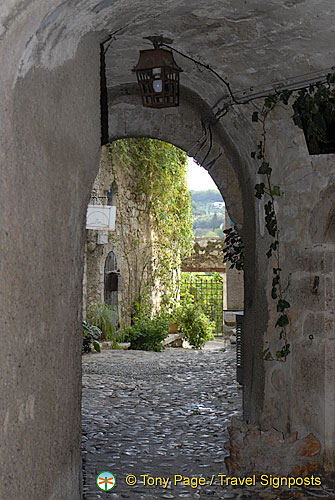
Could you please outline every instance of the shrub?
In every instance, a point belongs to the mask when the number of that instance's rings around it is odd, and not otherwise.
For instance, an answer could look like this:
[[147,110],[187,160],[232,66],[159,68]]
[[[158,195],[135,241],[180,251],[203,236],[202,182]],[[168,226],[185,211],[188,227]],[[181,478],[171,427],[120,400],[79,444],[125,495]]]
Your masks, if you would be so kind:
[[93,345],[95,350],[100,353],[100,346],[98,341],[101,339],[102,332],[101,332],[100,328],[85,321],[82,322],[83,330],[83,338],[82,351],[83,353],[87,353],[91,351],[91,346]]
[[130,342],[130,349],[139,350],[160,351],[163,349],[162,342],[167,336],[169,331],[169,321],[167,316],[163,314],[161,315],[157,315],[151,319],[147,311],[142,310],[138,305],[137,310],[133,319],[133,325],[125,329],[125,341]]
[[115,306],[110,306],[105,303],[97,303],[91,306],[90,306],[87,312],[87,319],[90,324],[97,326],[101,330],[102,334],[102,338],[112,342],[116,345],[116,330],[115,326],[118,322],[118,316],[117,311]]
[[210,340],[214,340],[213,332],[215,327],[215,323],[210,321],[207,315],[205,314],[200,306],[190,302],[186,303],[178,309],[177,320],[179,325],[179,329],[183,334],[193,348],[201,348]]

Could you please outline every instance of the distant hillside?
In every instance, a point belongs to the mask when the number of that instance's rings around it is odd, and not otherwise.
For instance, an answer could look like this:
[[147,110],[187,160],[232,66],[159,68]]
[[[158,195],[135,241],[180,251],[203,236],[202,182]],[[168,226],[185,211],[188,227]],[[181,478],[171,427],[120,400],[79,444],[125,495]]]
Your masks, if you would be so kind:
[[192,198],[192,211],[194,218],[194,222],[193,229],[195,236],[218,236],[223,237],[222,229],[219,228],[224,226],[224,214],[225,212],[224,201],[219,191],[215,190],[209,190],[205,191],[190,191]]
[[190,192],[192,197],[192,200],[196,202],[198,204],[203,204],[217,202],[222,202],[224,201],[219,191],[218,190],[196,191],[191,190]]

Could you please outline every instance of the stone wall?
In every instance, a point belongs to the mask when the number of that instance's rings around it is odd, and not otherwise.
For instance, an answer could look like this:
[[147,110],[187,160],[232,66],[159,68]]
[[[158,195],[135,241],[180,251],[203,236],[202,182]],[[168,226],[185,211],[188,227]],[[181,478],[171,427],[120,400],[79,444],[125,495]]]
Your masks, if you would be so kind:
[[[243,271],[239,271],[235,269],[230,269],[229,264],[223,263],[224,253],[223,251],[225,246],[224,238],[214,237],[201,237],[195,239],[193,254],[182,261],[182,271],[187,272],[216,272],[220,273],[223,279],[223,309],[236,310],[243,310],[244,306],[244,292]],[[225,312],[224,317],[225,324],[230,325],[234,325],[236,321],[234,314]],[[228,214],[226,210],[226,220],[228,220]]]
[[120,165],[115,156],[111,159],[108,146],[103,146],[101,154],[101,159],[99,172],[93,186],[90,204],[107,204],[107,193],[113,185],[113,203],[116,207],[116,214],[115,231],[103,231],[87,230],[86,255],[86,271],[84,279],[84,295],[87,308],[97,302],[104,302],[104,267],[107,256],[112,251],[116,258],[119,273],[118,288],[118,307],[120,320],[122,325],[129,325],[134,302],[147,291],[156,308],[160,305],[153,285],[146,287],[152,276],[155,253],[153,245],[154,236],[146,196],[138,193],[137,184],[137,178],[130,163],[124,168]]
[[249,424],[234,417],[228,430],[230,438],[225,447],[229,452],[229,456],[225,458],[225,463],[230,474],[244,477],[254,473],[258,476],[265,474],[275,474],[283,476],[295,476],[304,477],[313,473],[320,472],[321,462],[321,443],[312,433],[301,438],[297,432],[291,433],[284,433],[272,428],[262,429],[258,426]]
[[[85,240],[85,219],[90,190],[99,165],[99,47],[89,39],[83,40],[71,59],[53,71],[34,68],[14,86],[13,79],[18,66],[18,41],[39,15],[45,15],[46,2],[36,7],[34,14],[27,17],[22,14],[10,22],[10,34],[1,42],[0,55],[3,69],[0,76],[3,97],[0,104],[0,150],[7,160],[1,161],[0,216],[1,235],[0,242],[0,278],[1,284],[0,313],[3,323],[4,346],[1,352],[1,402],[0,406],[1,438],[1,467],[0,498],[9,500],[28,498],[36,500],[77,500],[81,499],[81,373],[83,248]],[[14,470],[19,470],[24,481],[14,480]],[[10,54],[10,64],[4,53]]]
[[[267,131],[267,148],[273,171],[273,183],[281,186],[282,195],[278,203],[278,221],[281,228],[283,279],[286,296],[290,303],[290,341],[292,352],[286,363],[262,362],[260,354],[270,344],[275,351],[280,342],[275,327],[277,313],[271,295],[272,271],[273,263],[265,256],[270,243],[264,227],[264,203],[254,197],[254,186],[258,181],[257,166],[249,153],[256,148],[262,132],[259,125],[251,122],[252,107],[249,106],[232,113],[223,130],[218,127],[213,135],[213,159],[217,151],[215,144],[225,144],[225,161],[232,165],[239,179],[238,188],[223,173],[227,167],[219,160],[209,169],[227,203],[230,215],[240,232],[245,245],[243,358],[244,362],[244,417],[251,423],[265,428],[270,424],[281,432],[297,432],[303,436],[313,434],[322,444],[322,463],[328,470],[335,465],[335,453],[334,398],[335,394],[334,323],[334,267],[332,229],[333,199],[330,194],[334,184],[333,173],[333,155],[309,156],[303,133],[292,122],[290,109],[278,108],[271,117]],[[110,133],[113,138],[121,122],[126,130],[145,135],[150,129],[155,131],[155,135],[171,141],[187,150],[201,135],[201,130],[195,131],[197,120],[195,108],[190,105],[191,94],[182,94],[183,102],[179,110],[168,111],[160,120],[150,109],[142,111],[145,121],[138,119],[140,112],[137,96],[111,93],[110,122]],[[174,113],[181,113],[180,129],[176,130]],[[323,230],[316,231],[318,215]],[[243,122],[243,142],[240,135]],[[237,204],[242,196],[240,210]],[[126,97],[127,109],[122,102]],[[224,136],[229,127],[229,137]]]
[[217,272],[224,273],[226,270],[226,266],[223,261],[224,238],[215,237],[199,237],[195,239],[192,255],[184,259],[182,263],[181,270],[184,272]]

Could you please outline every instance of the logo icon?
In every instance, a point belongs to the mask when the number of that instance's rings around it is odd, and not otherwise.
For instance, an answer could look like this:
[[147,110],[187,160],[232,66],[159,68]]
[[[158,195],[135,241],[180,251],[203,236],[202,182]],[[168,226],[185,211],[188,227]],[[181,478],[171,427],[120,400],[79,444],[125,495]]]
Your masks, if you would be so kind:
[[97,477],[96,481],[97,485],[100,490],[107,491],[111,490],[115,486],[116,482],[116,480],[115,476],[111,473],[107,471],[105,471],[100,473]]

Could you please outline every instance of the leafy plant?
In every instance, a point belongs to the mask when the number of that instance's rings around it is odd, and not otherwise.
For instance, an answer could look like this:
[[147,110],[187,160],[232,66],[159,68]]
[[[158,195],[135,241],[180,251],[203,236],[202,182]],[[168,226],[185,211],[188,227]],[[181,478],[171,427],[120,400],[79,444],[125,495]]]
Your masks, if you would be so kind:
[[304,131],[308,147],[310,154],[318,154],[322,153],[333,152],[335,144],[334,134],[335,124],[335,88],[333,84],[335,83],[335,74],[328,74],[326,83],[320,82],[300,90],[292,106],[294,111],[293,120],[296,125]]
[[221,326],[223,323],[223,294],[217,291],[223,287],[223,277],[218,273],[205,273],[203,272],[197,273],[181,272],[180,293],[180,303],[183,308],[188,305],[197,304],[212,322],[214,320],[215,327],[214,332],[221,332]]
[[281,278],[281,272],[280,235],[274,199],[281,196],[280,187],[272,184],[272,169],[267,158],[266,143],[266,121],[269,115],[280,101],[287,104],[292,92],[286,91],[280,94],[269,96],[264,101],[263,107],[259,116],[258,112],[254,112],[252,116],[252,121],[256,122],[260,121],[262,128],[262,138],[257,147],[257,151],[251,152],[251,157],[258,161],[258,168],[257,173],[263,176],[264,181],[255,185],[255,196],[259,199],[265,198],[264,208],[265,228],[272,239],[266,255],[268,259],[274,259],[272,281],[271,298],[276,301],[278,317],[274,327],[279,329],[279,339],[282,344],[281,348],[276,351],[275,356],[268,347],[261,353],[261,357],[265,360],[271,360],[286,361],[287,357],[290,352],[290,345],[288,342],[288,332],[289,320],[286,309],[290,308],[290,303],[284,299],[284,293]]
[[184,333],[185,338],[193,348],[201,348],[210,340],[214,340],[213,332],[215,327],[215,323],[210,321],[209,317],[204,313],[201,307],[193,302],[189,302],[184,304],[178,309],[177,320],[179,326],[179,330]]
[[232,227],[223,231],[226,236],[225,237],[224,258],[224,262],[230,262],[230,268],[234,268],[234,267],[238,270],[244,270],[244,245],[241,237],[238,233],[234,227]]
[[[137,180],[137,193],[139,198],[146,201],[146,211],[150,216],[154,232],[149,254],[154,261],[151,278],[147,288],[151,292],[153,288],[164,290],[163,303],[168,304],[171,299],[176,296],[176,287],[174,277],[175,270],[179,268],[184,257],[191,254],[193,247],[191,200],[186,181],[187,163],[187,157],[185,153],[167,142],[146,138],[115,140],[109,147],[112,166],[115,159],[127,172],[130,164],[135,173]],[[143,277],[141,283],[137,283],[130,305],[141,297],[146,284]],[[125,252],[125,260],[128,261],[128,254],[137,255],[139,243]],[[143,269],[143,276],[147,270]]]
[[96,352],[100,352],[100,346],[98,341],[101,339],[102,332],[101,332],[100,328],[85,321],[82,322],[83,330],[83,340],[82,351],[83,353],[87,353],[91,351],[92,344]]
[[138,350],[159,351],[163,350],[162,342],[167,336],[169,332],[169,317],[165,314],[157,315],[151,318],[147,306],[142,306],[137,304],[132,326],[125,329],[124,334],[125,341],[130,342],[130,349]]
[[[280,187],[272,184],[272,169],[266,156],[266,119],[279,102],[288,105],[293,92],[287,90],[280,93],[268,96],[265,100],[261,112],[252,112],[252,122],[261,122],[262,128],[262,138],[257,147],[257,151],[251,152],[251,157],[259,161],[259,167],[257,173],[263,176],[264,181],[255,185],[255,196],[259,199],[266,198],[264,206],[265,216],[265,224],[268,234],[273,238],[266,254],[268,258],[274,258],[271,294],[272,299],[276,301],[278,317],[274,327],[279,329],[279,338],[282,343],[281,347],[273,354],[270,348],[266,348],[261,354],[264,360],[275,360],[286,361],[287,357],[290,352],[290,347],[287,330],[290,323],[287,311],[290,307],[290,303],[285,299],[281,281],[280,236],[275,205],[275,198],[281,196]],[[335,74],[328,74],[326,83],[319,82],[299,90],[292,105],[294,113],[292,118],[295,124],[304,131],[310,154],[318,154],[324,152],[332,152],[335,145],[334,137],[335,123]]]
[[118,321],[118,316],[117,311],[115,306],[110,306],[105,303],[97,303],[92,305],[88,308],[87,315],[87,320],[93,325],[97,326],[101,330],[102,334],[102,339],[106,340],[111,341],[116,345],[116,330],[115,326]]

